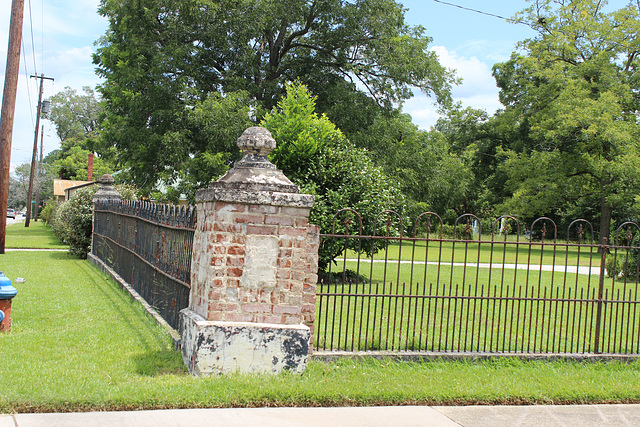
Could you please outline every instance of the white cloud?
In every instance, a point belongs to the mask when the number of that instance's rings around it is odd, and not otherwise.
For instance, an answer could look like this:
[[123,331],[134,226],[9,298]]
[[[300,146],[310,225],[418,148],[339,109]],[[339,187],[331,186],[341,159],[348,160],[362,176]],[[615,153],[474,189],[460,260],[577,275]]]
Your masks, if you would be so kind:
[[85,46],[83,47],[74,47],[60,52],[56,52],[55,56],[49,57],[47,61],[49,74],[56,76],[56,86],[65,86],[69,85],[78,88],[83,85],[89,85],[94,86],[99,79],[94,72],[94,66],[92,63],[92,55],[94,51],[91,46]]
[[[460,101],[462,105],[485,110],[491,115],[501,107],[498,97],[498,90],[491,72],[491,66],[474,56],[468,57],[462,56],[442,46],[436,46],[432,49],[438,54],[441,64],[450,69],[454,69],[457,76],[462,77],[462,84],[452,88],[452,95],[455,102]],[[416,93],[415,97],[405,103],[403,109],[413,117],[413,121],[422,129],[428,129],[435,124],[439,116],[432,98],[427,97],[421,93]]]

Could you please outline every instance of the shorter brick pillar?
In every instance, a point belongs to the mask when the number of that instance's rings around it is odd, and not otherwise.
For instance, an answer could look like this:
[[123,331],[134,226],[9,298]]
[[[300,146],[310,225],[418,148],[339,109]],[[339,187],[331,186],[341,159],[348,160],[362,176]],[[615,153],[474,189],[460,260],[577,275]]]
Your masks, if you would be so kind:
[[309,213],[314,201],[313,195],[299,194],[299,189],[268,161],[267,155],[276,145],[267,129],[254,127],[246,130],[238,140],[238,145],[244,152],[244,157],[222,178],[197,193],[197,223],[194,239],[189,307],[181,312],[181,330],[183,359],[192,373],[200,375],[236,372],[279,372],[283,370],[301,372],[306,368],[315,313],[315,298],[317,278],[319,228],[308,223]]
[[[92,198],[93,206],[95,210],[97,204],[101,202],[120,201],[122,198],[118,191],[113,187],[114,179],[111,174],[103,174],[99,180],[100,186]],[[97,255],[97,249],[94,244],[94,237],[93,232],[95,225],[95,215],[93,215],[92,220],[91,250],[92,255]]]
[[114,179],[110,174],[103,174],[99,181],[101,185],[92,198],[94,204],[98,201],[117,200],[121,200],[122,198],[116,189],[113,187]]

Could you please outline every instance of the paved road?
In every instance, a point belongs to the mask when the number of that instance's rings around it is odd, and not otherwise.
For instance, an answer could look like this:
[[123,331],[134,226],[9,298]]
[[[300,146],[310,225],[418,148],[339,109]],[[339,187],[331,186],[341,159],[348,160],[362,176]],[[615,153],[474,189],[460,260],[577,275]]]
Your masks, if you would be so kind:
[[24,222],[24,217],[20,216],[20,217],[15,218],[17,219],[6,218],[6,224],[7,226],[18,222]]
[[640,426],[640,405],[564,405],[537,406],[462,406],[440,407],[418,406],[347,408],[262,408],[167,410],[124,412],[101,412],[54,414],[30,414],[0,415],[0,427],[23,427],[42,426],[55,427],[78,426],[107,427],[116,426],[154,427],[159,425],[174,426],[222,426],[235,427],[257,425],[261,427],[319,426],[346,426],[350,427],[389,426],[480,427],[543,426]]

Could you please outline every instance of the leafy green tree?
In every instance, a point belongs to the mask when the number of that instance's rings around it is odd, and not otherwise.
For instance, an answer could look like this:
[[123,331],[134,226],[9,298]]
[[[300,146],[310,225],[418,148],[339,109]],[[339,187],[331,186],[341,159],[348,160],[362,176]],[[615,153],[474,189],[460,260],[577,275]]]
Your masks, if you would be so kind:
[[[22,209],[26,206],[31,167],[28,162],[17,167],[10,178],[9,191],[8,206],[17,209]],[[40,200],[45,201],[51,199],[53,195],[53,179],[55,176],[54,170],[48,164],[43,164],[43,168],[39,176],[37,173],[34,177],[34,191],[40,191]]]
[[374,121],[365,134],[359,136],[360,146],[364,146],[375,163],[383,167],[385,174],[396,181],[407,198],[408,205],[414,216],[428,210],[433,211],[444,217],[456,216],[464,212],[468,212],[468,200],[473,174],[465,161],[464,148],[461,153],[453,152],[451,143],[443,133],[435,130],[428,132],[419,130],[417,126],[411,122],[411,116],[397,112],[389,115],[379,115]]
[[[72,137],[62,142],[61,149],[53,153],[45,160],[56,173],[59,179],[78,180],[87,180],[88,176],[88,163],[89,155],[94,152],[86,148],[86,141],[80,138]],[[93,164],[93,176],[94,180],[98,179],[104,174],[114,172],[114,164],[98,156],[94,155]]]
[[68,139],[73,138],[85,137],[93,135],[99,130],[100,118],[103,109],[102,102],[97,99],[94,90],[87,86],[82,87],[83,94],[78,94],[76,90],[66,86],[63,91],[56,94],[50,97],[51,107],[50,111],[46,117],[54,123],[57,135],[62,142]]
[[[454,78],[440,65],[434,52],[427,49],[431,40],[424,35],[424,28],[408,26],[404,20],[404,9],[393,0],[141,0],[135,2],[120,0],[102,0],[99,12],[109,19],[110,25],[94,58],[100,74],[106,81],[99,89],[105,100],[106,114],[101,141],[101,152],[110,154],[129,167],[136,184],[150,190],[160,176],[166,180],[179,174],[179,169],[192,158],[199,158],[203,166],[213,163],[216,168],[227,159],[214,158],[216,151],[203,155],[210,144],[205,134],[193,130],[193,111],[218,93],[229,94],[240,90],[246,91],[248,98],[266,110],[271,109],[283,94],[285,82],[299,79],[321,98],[321,106],[344,123],[361,123],[367,126],[380,110],[389,110],[412,95],[412,88],[419,88],[443,103],[449,102],[449,87]],[[346,99],[353,105],[366,106],[366,110],[338,108]],[[249,119],[260,121],[260,109],[253,109]]]
[[[195,107],[187,113],[185,122],[187,127],[187,132],[180,133],[176,132],[177,139],[176,143],[189,148],[189,152],[194,153],[182,162],[178,176],[177,189],[186,195],[191,201],[195,201],[195,193],[197,189],[205,187],[211,182],[224,174],[235,161],[240,159],[241,154],[236,144],[237,137],[247,128],[254,125],[250,115],[260,108],[249,98],[247,91],[235,91],[224,96],[218,93],[212,94],[205,100],[197,103]],[[166,180],[170,181],[171,177],[167,175]]]
[[[319,225],[322,233],[331,233],[334,225],[334,216],[340,209],[349,208],[356,210],[362,217],[365,234],[372,234],[376,215],[387,209],[394,209],[402,213],[404,198],[395,183],[385,176],[381,168],[374,165],[364,150],[357,148],[346,139],[343,133],[332,124],[325,115],[318,115],[315,111],[315,99],[304,85],[297,83],[287,85],[287,94],[272,111],[266,114],[262,125],[270,130],[278,145],[271,155],[271,159],[285,175],[301,188],[303,192],[315,195],[316,199],[310,215],[310,222]],[[330,254],[330,247],[322,247],[320,251],[320,267],[325,268],[336,253]],[[336,232],[344,231],[344,224],[336,222]],[[357,229],[353,228],[349,231],[357,233]],[[366,247],[369,251],[374,248]]]
[[501,90],[500,97],[519,132],[527,136],[505,145],[505,162],[498,168],[507,175],[506,186],[513,196],[502,205],[502,209],[531,216],[555,212],[561,215],[578,206],[597,211],[592,218],[599,218],[601,238],[607,237],[614,208],[626,209],[640,189],[640,153],[637,117],[639,110],[640,81],[637,76],[640,41],[636,36],[640,28],[638,6],[631,5],[611,12],[605,12],[606,1],[586,0],[580,1],[536,0],[517,17],[538,31],[537,37],[521,43],[522,54],[514,53],[509,61],[494,67],[494,74]]
[[[49,120],[53,121],[57,135],[61,141],[61,148],[51,153],[44,159],[44,163],[48,164],[57,170],[57,174],[60,179],[87,180],[89,154],[94,153],[95,142],[99,135],[101,121],[100,117],[103,111],[103,103],[97,98],[93,89],[85,86],[82,94],[78,94],[76,90],[69,87],[49,98],[51,102],[51,109],[47,116]],[[94,154],[93,166],[94,170],[93,176],[97,180],[103,173],[113,173],[116,169],[116,164]]]

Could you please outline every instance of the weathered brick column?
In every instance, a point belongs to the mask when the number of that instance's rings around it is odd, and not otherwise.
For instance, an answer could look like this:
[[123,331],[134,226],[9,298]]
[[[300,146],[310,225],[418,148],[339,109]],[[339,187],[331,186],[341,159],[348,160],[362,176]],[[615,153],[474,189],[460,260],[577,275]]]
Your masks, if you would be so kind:
[[[104,174],[99,180],[100,186],[92,198],[94,212],[97,202],[113,201],[120,201],[122,198],[118,191],[113,187],[114,179],[111,174]],[[92,219],[91,252],[90,250],[89,259],[92,256],[97,254],[97,249],[95,245],[93,232],[95,225],[95,211],[92,217]]]
[[246,130],[238,140],[238,145],[244,152],[244,157],[224,176],[197,194],[197,224],[194,239],[189,307],[181,312],[181,334],[183,358],[191,373],[205,375],[213,373],[303,371],[307,362],[315,313],[319,229],[307,221],[314,199],[312,195],[300,194],[298,188],[268,161],[267,155],[275,148],[275,141],[265,128],[253,127]]

